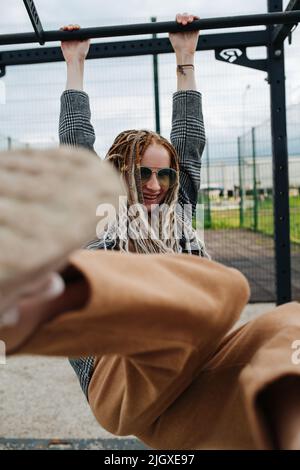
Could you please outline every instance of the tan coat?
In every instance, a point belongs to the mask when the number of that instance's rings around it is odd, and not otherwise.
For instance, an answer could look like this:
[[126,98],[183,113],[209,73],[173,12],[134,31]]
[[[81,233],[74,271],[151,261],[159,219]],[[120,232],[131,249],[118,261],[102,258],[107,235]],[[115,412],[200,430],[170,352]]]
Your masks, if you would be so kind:
[[274,447],[259,401],[259,393],[284,375],[300,375],[300,365],[292,364],[292,342],[300,338],[300,304],[293,302],[280,307],[233,331],[232,329],[249,298],[249,285],[241,273],[212,261],[186,255],[140,255],[98,251],[78,251],[71,256],[70,262],[80,270],[89,283],[91,294],[87,305],[80,311],[68,312],[43,326],[18,353],[72,356],[92,355],[97,357],[89,391],[90,406],[99,423],[110,432],[120,435],[134,434],[151,447],[161,449],[269,449]]

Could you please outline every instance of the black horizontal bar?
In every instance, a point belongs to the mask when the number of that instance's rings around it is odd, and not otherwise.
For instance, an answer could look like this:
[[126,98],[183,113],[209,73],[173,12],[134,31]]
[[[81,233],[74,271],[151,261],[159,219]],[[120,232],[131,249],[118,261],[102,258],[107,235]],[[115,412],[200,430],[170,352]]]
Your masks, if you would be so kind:
[[[290,34],[292,29],[297,22],[288,25],[284,24],[278,25],[274,30],[272,34],[272,42],[275,44],[279,44],[283,42],[289,35]],[[289,4],[287,5],[286,12],[296,10],[300,10],[300,0],[290,0]]]
[[[56,31],[44,31],[44,38],[45,42],[80,39],[122,36],[152,34],[172,32],[229,28],[248,26],[253,26],[290,23],[294,24],[300,22],[300,11],[294,11],[292,12],[281,12],[239,16],[233,17],[210,18],[197,20],[192,23],[185,26],[179,25],[174,21],[115,26],[107,26],[95,28],[85,28],[68,32],[58,30]],[[37,42],[35,35],[32,33],[14,34],[0,35],[0,45],[31,43]]]
[[[172,53],[173,49],[168,38],[157,38],[155,39],[144,39],[128,41],[110,42],[95,44],[91,45],[87,59],[107,58],[157,54]],[[269,38],[267,31],[250,31],[248,32],[224,33],[218,34],[200,35],[197,46],[197,50],[211,50],[223,48],[240,47],[257,47],[267,45]],[[64,61],[60,47],[47,47],[45,48],[37,48],[0,52],[0,66],[22,65]]]

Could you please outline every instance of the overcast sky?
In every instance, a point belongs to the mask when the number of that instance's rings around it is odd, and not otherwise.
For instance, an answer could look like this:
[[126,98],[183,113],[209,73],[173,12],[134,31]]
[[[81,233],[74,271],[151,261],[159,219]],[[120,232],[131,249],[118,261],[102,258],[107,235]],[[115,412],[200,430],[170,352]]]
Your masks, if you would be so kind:
[[[269,115],[269,92],[264,73],[215,61],[213,51],[197,52],[196,63],[196,73],[198,88],[203,94],[204,114],[212,159],[236,157],[236,138],[244,132],[268,119]],[[152,56],[89,61],[86,68],[85,88],[91,98],[92,114],[97,136],[96,150],[103,156],[115,135],[126,128],[139,127],[154,128],[153,86],[152,75]],[[86,0],[35,0],[44,29],[55,29],[66,23],[77,22],[83,27],[136,22],[148,22],[151,16],[157,16],[157,20],[172,20],[177,12],[188,11],[202,17],[225,16],[267,12],[267,0],[224,0],[220,1],[204,0],[143,0],[112,1]],[[65,65],[61,63],[40,65],[9,67],[5,79],[0,79],[6,86],[6,104],[0,106],[0,134],[31,144],[54,145],[57,141],[57,128],[59,109],[59,97],[65,86]],[[159,67],[162,134],[169,138],[170,131],[172,94],[176,89],[175,54],[164,54],[159,57]],[[0,0],[0,33],[27,32],[32,30],[22,0]],[[286,45],[287,103],[292,106],[300,101],[300,89],[299,74],[300,32],[296,30],[292,47]],[[264,57],[265,51],[261,48],[247,51],[249,56]],[[268,138],[267,131],[261,133],[261,140]],[[5,46],[1,50],[16,49],[16,46]],[[18,47],[41,47],[34,45],[26,45]],[[289,3],[284,0],[284,7]]]
[[[105,0],[77,0],[35,0],[36,6],[45,29],[52,24],[58,26],[62,23],[67,22],[79,21],[83,26],[96,25],[100,25],[103,20],[109,20],[114,22],[118,19],[143,19],[152,16],[158,16],[165,18],[172,19],[177,12],[188,11],[203,17],[214,17],[253,13],[261,13],[267,11],[267,0],[224,0],[220,1],[202,0],[143,0],[142,2],[139,0],[116,0],[108,2]],[[25,25],[30,26],[25,9],[21,0],[1,0],[2,8],[2,14],[0,18],[0,25],[6,29],[11,26],[15,31],[15,27],[20,28]],[[284,9],[289,0],[283,0]]]

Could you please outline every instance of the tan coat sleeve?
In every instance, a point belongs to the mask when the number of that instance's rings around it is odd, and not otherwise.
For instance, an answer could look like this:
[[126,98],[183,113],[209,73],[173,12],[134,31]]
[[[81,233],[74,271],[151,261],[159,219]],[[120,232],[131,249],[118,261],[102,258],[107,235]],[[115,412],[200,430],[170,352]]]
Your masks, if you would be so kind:
[[88,303],[84,309],[66,313],[41,328],[20,352],[53,355],[81,356],[86,355],[98,356],[89,389],[89,402],[96,417],[103,427],[116,434],[129,434],[149,423],[165,409],[190,383],[198,370],[215,350],[223,337],[237,320],[249,296],[249,288],[246,280],[239,272],[208,260],[187,255],[140,255],[109,252],[81,251],[73,255],[70,261],[85,277],[89,284],[91,293]]

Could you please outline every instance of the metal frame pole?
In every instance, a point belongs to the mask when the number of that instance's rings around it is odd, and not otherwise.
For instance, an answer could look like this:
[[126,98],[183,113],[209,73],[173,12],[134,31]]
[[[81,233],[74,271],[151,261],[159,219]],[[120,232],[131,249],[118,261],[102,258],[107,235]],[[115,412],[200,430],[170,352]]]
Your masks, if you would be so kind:
[[253,175],[253,198],[254,202],[253,211],[253,228],[256,233],[258,229],[258,206],[257,189],[257,185],[256,164],[256,148],[255,133],[255,129],[253,126],[251,130],[252,144],[252,153]]
[[206,148],[207,166],[207,227],[210,228],[212,227],[211,206],[210,199],[210,161],[209,146],[209,142],[207,138],[206,144]]
[[244,190],[243,186],[242,165],[241,144],[241,137],[238,137],[238,142],[237,140],[238,148],[238,156],[239,176],[239,189],[240,203],[239,207],[240,223],[240,227],[243,228],[244,226]]
[[[63,41],[78,39],[113,37],[122,36],[156,34],[161,33],[191,31],[241,27],[254,26],[262,26],[277,24],[295,24],[300,22],[300,11],[290,11],[288,12],[282,12],[258,14],[215,18],[209,18],[197,20],[190,24],[183,26],[174,21],[125,25],[84,28],[70,32],[57,30],[51,31],[44,31],[43,36],[44,42]],[[35,33],[21,33],[19,34],[4,34],[0,35],[0,45],[32,43],[40,42]]]
[[29,17],[35,32],[36,38],[40,45],[44,45],[45,41],[44,40],[44,32],[38,13],[33,0],[23,0],[23,2],[26,8]]
[[[155,123],[156,131],[159,135],[160,133],[160,112],[159,91],[159,87],[158,66],[158,56],[157,54],[153,54],[153,72],[154,94],[155,116]],[[156,22],[156,18],[152,16],[151,20],[152,22]],[[153,34],[153,39],[156,39],[156,34]]]
[[[270,36],[270,42],[268,49],[268,72],[270,88],[271,113],[273,168],[274,233],[275,237],[275,262],[276,282],[277,304],[279,305],[291,301],[291,268],[290,235],[289,195],[288,157],[287,140],[286,108],[285,79],[284,44],[274,45],[271,41],[272,36],[275,27],[271,26],[268,28]],[[277,11],[282,9],[282,0],[268,0],[268,11],[272,12]]]
[[[103,58],[124,57],[145,55],[171,53],[174,51],[168,38],[147,39],[110,42],[91,44],[87,60]],[[197,47],[197,51],[204,50],[211,50],[229,48],[233,47],[238,48],[266,46],[268,44],[269,38],[267,31],[251,31],[247,32],[240,32],[200,35]],[[0,70],[3,69],[4,76],[6,66],[59,62],[64,60],[60,47],[49,47],[39,48],[35,47],[30,49],[20,49],[0,52]]]

